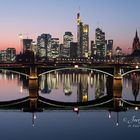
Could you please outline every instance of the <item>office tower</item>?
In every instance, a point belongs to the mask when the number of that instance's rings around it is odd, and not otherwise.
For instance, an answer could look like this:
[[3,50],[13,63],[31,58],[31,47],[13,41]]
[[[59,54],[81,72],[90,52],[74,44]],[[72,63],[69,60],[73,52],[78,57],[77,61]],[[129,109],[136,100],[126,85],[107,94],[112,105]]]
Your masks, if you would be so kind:
[[83,24],[83,22],[81,22],[80,15],[80,13],[78,13],[77,16],[77,41],[78,45],[77,43],[78,48],[77,49],[77,53],[78,57],[87,57],[88,56],[89,46],[89,26],[87,24]]
[[52,38],[51,41],[51,49],[50,56],[51,58],[55,58],[60,56],[60,49],[59,38]]
[[7,60],[7,54],[6,50],[1,50],[0,53],[0,61],[2,62],[6,62]]
[[32,46],[32,41],[34,40],[30,39],[25,39],[21,40],[23,41],[23,53],[25,53],[27,51],[31,50]]
[[38,56],[43,60],[47,57],[49,57],[51,50],[51,35],[49,34],[40,34],[42,35],[38,36],[37,40],[38,50]]
[[70,44],[73,40],[73,36],[71,32],[65,32],[65,35],[63,37],[63,56],[66,57],[70,57]]
[[64,44],[60,44],[60,57],[61,57],[65,56],[63,54],[64,50],[63,52],[64,48]]
[[104,32],[99,28],[98,27],[95,31],[95,42],[97,50],[97,57],[102,58],[104,58],[106,55],[106,43],[105,36],[105,32]]
[[14,62],[16,58],[16,49],[14,48],[7,48],[6,52],[7,54],[7,61],[10,62]]
[[113,40],[108,40],[107,46],[106,53],[107,58],[111,58],[113,54]]
[[37,55],[38,47],[37,43],[38,42],[34,41],[32,43],[32,52],[33,50],[35,57]]
[[[133,41],[132,52],[132,53],[136,54],[136,53],[140,53],[140,43],[137,31],[136,29],[136,33]],[[140,54],[139,54],[139,55],[140,55]]]
[[71,42],[70,45],[70,58],[77,58],[77,42]]
[[96,44],[95,44],[93,40],[91,42],[91,57],[96,58],[97,52]]
[[88,57],[89,49],[89,26],[86,24],[84,24],[83,27],[83,42],[82,40],[83,45],[82,43],[83,49],[83,57]]
[[83,42],[82,44],[83,39],[82,41],[83,27],[83,23],[81,21],[80,17],[80,13],[78,13],[77,16],[77,44],[78,42],[77,47],[77,55],[78,57],[82,57],[82,46]]

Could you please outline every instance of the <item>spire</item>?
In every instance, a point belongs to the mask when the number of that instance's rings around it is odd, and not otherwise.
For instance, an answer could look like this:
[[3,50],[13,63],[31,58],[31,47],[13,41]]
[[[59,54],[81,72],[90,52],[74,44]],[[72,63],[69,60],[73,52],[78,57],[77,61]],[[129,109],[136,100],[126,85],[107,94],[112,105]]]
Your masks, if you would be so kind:
[[136,33],[135,38],[138,38],[138,35],[137,30],[136,28]]
[[80,25],[81,20],[80,17],[80,10],[79,8],[77,15],[77,25]]

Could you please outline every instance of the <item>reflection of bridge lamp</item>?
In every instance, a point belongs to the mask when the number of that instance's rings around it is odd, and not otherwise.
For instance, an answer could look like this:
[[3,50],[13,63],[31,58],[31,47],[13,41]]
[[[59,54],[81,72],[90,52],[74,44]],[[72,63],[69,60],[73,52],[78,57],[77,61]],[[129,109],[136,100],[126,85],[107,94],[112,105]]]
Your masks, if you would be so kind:
[[74,107],[73,110],[73,112],[76,112],[79,119],[80,115],[79,112],[79,108],[78,107]]
[[109,115],[108,116],[110,120],[112,116],[111,115],[111,111],[109,111]]
[[32,124],[33,128],[35,125],[35,121],[37,117],[36,116],[34,112],[32,112]]
[[135,111],[136,111],[140,108],[137,107],[135,107]]
[[119,112],[117,112],[117,117],[116,126],[120,125],[119,124]]

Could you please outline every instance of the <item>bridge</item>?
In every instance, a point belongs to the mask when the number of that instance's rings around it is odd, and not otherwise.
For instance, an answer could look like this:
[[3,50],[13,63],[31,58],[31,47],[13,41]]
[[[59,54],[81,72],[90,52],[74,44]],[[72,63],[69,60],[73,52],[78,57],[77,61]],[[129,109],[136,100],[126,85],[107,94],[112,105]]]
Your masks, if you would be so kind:
[[[0,64],[0,70],[5,70],[11,72],[20,74],[25,76],[29,78],[29,96],[24,98],[11,101],[8,101],[0,102],[0,108],[5,108],[9,109],[11,108],[16,109],[27,108],[31,111],[35,111],[45,109],[52,108],[71,109],[76,106],[77,107],[83,109],[87,108],[85,109],[103,108],[101,107],[106,108],[109,110],[119,110],[124,109],[128,107],[136,107],[140,106],[140,102],[136,101],[129,101],[122,99],[122,84],[123,76],[124,76],[132,72],[139,72],[140,70],[139,68],[135,66],[131,66],[120,64],[103,65],[103,66],[99,65],[95,65],[93,66],[89,65],[85,66],[80,66],[76,65],[72,66],[49,66],[42,64]],[[111,95],[106,96],[100,99],[95,100],[86,102],[72,103],[68,103],[55,101],[47,99],[44,98],[38,95],[38,78],[43,75],[51,72],[58,71],[62,71],[60,70],[64,70],[66,71],[71,70],[75,70],[79,71],[80,70],[89,71],[93,71],[101,73],[103,73],[112,77],[113,77],[113,94]],[[126,70],[122,72],[125,68]]]
[[34,127],[35,123],[35,113],[37,112],[41,112],[49,110],[49,111],[56,110],[67,110],[75,112],[76,112],[78,115],[81,110],[85,110],[88,111],[88,110],[92,111],[97,110],[104,110],[108,112],[109,114],[109,119],[111,116],[111,112],[116,112],[117,114],[117,121],[116,125],[118,125],[118,113],[121,112],[127,111],[129,109],[134,110],[138,110],[140,107],[140,101],[126,100],[122,98],[122,78],[113,78],[113,92],[112,94],[108,94],[100,98],[94,100],[83,102],[66,102],[58,101],[47,99],[39,95],[38,90],[38,79],[34,78],[29,78],[29,95],[26,97],[14,100],[8,101],[0,101],[0,109],[5,110],[19,110],[24,112],[28,112],[32,113],[32,124]]
[[19,99],[8,101],[0,101],[0,109],[13,109],[26,111],[31,112],[39,112],[45,110],[54,109],[71,110],[75,107],[80,108],[78,109],[91,110],[101,109],[108,110],[117,112],[120,111],[125,111],[129,108],[139,108],[140,106],[140,101],[134,101],[126,100],[122,98],[122,79],[113,79],[113,93],[109,94],[106,95],[98,99],[93,100],[84,102],[66,102],[58,101],[47,99],[39,95],[38,90],[38,79],[29,79],[29,96]]
[[85,65],[75,65],[71,64],[63,65],[56,65],[56,64],[53,66],[42,63],[43,64],[37,63],[33,63],[35,64],[28,63],[30,64],[0,64],[0,70],[4,70],[15,73],[23,75],[29,78],[30,79],[37,79],[44,74],[45,74],[56,71],[77,70],[83,70],[92,71],[96,72],[103,73],[117,79],[121,79],[126,75],[133,72],[140,72],[139,64],[127,64],[115,63],[103,64]]

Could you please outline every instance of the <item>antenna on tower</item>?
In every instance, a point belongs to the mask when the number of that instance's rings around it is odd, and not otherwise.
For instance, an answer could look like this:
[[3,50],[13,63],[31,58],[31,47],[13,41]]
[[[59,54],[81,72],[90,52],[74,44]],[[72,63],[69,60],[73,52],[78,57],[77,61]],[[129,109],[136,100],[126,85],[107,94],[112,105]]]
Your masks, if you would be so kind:
[[78,12],[79,14],[80,12],[80,7],[79,5]]

